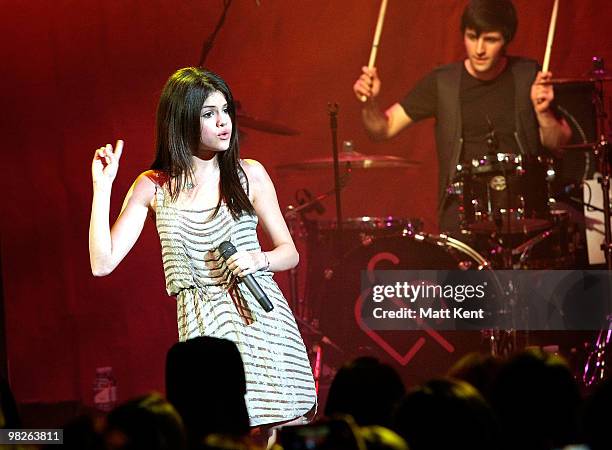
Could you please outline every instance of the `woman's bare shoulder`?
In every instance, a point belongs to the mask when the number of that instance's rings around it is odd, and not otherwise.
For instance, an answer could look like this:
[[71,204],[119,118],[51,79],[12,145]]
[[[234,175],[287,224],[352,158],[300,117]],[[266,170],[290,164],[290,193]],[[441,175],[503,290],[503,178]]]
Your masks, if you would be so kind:
[[155,170],[151,169],[143,172],[137,177],[136,182],[140,182],[141,181],[146,183],[147,181],[158,187],[164,186],[168,182],[168,178],[167,172],[159,170]]
[[131,196],[135,198],[138,202],[148,206],[152,206],[155,196],[155,194],[158,188],[162,188],[167,181],[168,178],[165,172],[156,170],[148,170],[141,173],[134,182],[131,188]]
[[259,161],[252,159],[241,159],[241,166],[245,172],[250,182],[259,183],[266,181],[269,177],[269,176],[264,166]]

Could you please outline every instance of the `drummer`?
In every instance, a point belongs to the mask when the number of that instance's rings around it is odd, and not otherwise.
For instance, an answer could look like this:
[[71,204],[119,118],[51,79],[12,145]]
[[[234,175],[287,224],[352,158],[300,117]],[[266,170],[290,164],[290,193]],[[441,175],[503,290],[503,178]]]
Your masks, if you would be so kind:
[[554,95],[552,85],[543,85],[538,83],[551,79],[552,74],[539,72],[536,61],[507,55],[507,47],[514,37],[517,27],[516,11],[510,0],[473,0],[465,7],[461,20],[461,28],[467,57],[462,61],[438,67],[419,81],[406,96],[383,112],[375,101],[381,90],[381,81],[375,68],[363,67],[361,75],[352,88],[359,101],[365,100],[362,107],[362,120],[370,136],[378,140],[390,139],[414,122],[431,117],[436,119],[435,131],[439,169],[439,223],[441,231],[458,231],[457,200],[449,197],[447,188],[454,178],[457,164],[490,153],[486,142],[493,130],[500,150],[506,153],[538,155],[545,149],[554,153],[571,138],[571,130],[566,121],[557,114],[553,105]]

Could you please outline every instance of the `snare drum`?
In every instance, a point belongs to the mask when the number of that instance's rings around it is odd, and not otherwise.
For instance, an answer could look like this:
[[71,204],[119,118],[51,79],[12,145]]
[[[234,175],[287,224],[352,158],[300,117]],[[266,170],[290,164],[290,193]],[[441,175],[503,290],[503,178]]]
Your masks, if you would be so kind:
[[498,232],[508,234],[527,233],[545,229],[551,225],[547,217],[548,193],[548,180],[549,174],[544,160],[510,153],[495,153],[486,155],[467,163],[458,165],[456,182],[450,188],[452,192],[460,194],[460,217],[462,229],[482,233]]

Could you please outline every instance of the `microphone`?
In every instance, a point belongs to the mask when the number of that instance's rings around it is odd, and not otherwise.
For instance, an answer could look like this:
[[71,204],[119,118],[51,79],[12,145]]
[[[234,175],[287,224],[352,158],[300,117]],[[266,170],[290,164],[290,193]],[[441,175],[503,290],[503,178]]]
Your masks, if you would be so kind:
[[[244,283],[263,309],[267,312],[270,312],[274,307],[251,273],[249,274],[239,280]],[[228,241],[224,241],[219,245],[218,249],[222,257],[225,261],[237,251],[234,245]]]

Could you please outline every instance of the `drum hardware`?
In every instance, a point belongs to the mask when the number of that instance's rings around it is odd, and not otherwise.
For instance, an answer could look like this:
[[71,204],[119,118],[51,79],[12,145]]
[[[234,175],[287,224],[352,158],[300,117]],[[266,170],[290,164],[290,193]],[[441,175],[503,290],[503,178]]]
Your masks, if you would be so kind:
[[[421,231],[423,226],[422,220],[415,218],[398,218],[393,216],[379,217],[363,216],[361,217],[349,218],[344,220],[343,228],[344,232],[342,237],[344,248],[366,247],[373,244],[377,239],[394,236],[412,237]],[[333,242],[336,238],[337,222],[333,220],[320,220],[313,223],[310,232],[312,238],[309,243],[311,249],[319,249],[318,254],[320,256],[333,247]],[[330,264],[322,269],[314,271],[322,274],[323,280],[330,280],[334,275],[334,267],[343,256],[331,255],[324,260]]]
[[597,57],[592,57],[592,69],[589,74],[589,78],[587,82],[592,83],[595,87],[592,92],[592,101],[595,106],[596,119],[596,134],[598,137],[594,150],[594,154],[599,162],[599,171],[602,175],[597,179],[602,189],[602,193],[604,216],[604,241],[601,247],[605,255],[607,269],[612,271],[612,227],[610,221],[610,169],[612,162],[612,153],[611,144],[609,140],[612,126],[606,119],[610,117],[604,104],[605,95],[604,90],[604,82],[612,80],[612,77],[605,71],[603,58]]
[[337,234],[334,249],[338,255],[343,253],[343,248],[341,240],[343,220],[342,219],[341,192],[342,187],[341,183],[338,144],[338,136],[337,131],[338,127],[338,123],[337,119],[339,107],[337,103],[328,103],[328,112],[330,119],[330,125],[333,163],[334,183],[336,214],[336,219],[338,224],[336,232]]
[[532,160],[523,155],[498,152],[485,155],[470,162],[457,165],[457,176],[454,182],[447,188],[448,192],[459,196],[460,204],[459,214],[462,224],[462,229],[479,233],[524,234],[548,228],[551,224],[548,220],[539,217],[546,208],[549,197],[548,185],[555,175],[554,168],[551,167],[551,160],[541,158]]
[[594,84],[612,81],[612,74],[605,69],[603,58],[595,56],[591,59],[592,66],[590,71],[581,77],[558,78],[549,80],[541,83],[542,84],[551,84],[555,85],[566,84]]
[[551,225],[546,229],[525,234],[505,235],[500,235],[493,233],[487,236],[481,235],[476,235],[474,245],[476,249],[488,259],[495,269],[529,269],[533,270],[548,269],[570,269],[575,267],[577,255],[576,251],[580,243],[580,239],[578,225],[570,221],[570,214],[564,210],[551,210],[549,213]]
[[[413,236],[416,241],[427,242],[440,247],[446,247],[463,252],[473,260],[462,260],[458,262],[457,269],[464,270],[472,269],[474,268],[478,270],[492,270],[490,262],[483,258],[481,254],[463,242],[444,234],[435,235],[423,233],[419,233]],[[473,266],[473,262],[479,263],[476,267]]]
[[[598,180],[602,188],[604,213],[604,241],[602,245],[608,270],[612,270],[612,228],[610,222],[610,197],[609,193],[610,181],[610,169],[612,154],[609,138],[611,130],[606,128],[606,120],[609,116],[604,105],[604,83],[612,80],[612,75],[605,70],[603,57],[592,57],[592,68],[585,77],[552,79],[542,83],[555,85],[570,84],[587,84],[593,86],[592,95],[592,103],[595,108],[596,121],[595,125],[597,142],[586,142],[564,146],[563,150],[592,150],[599,163],[599,170],[602,175]],[[579,204],[583,203],[581,198]]]
[[[365,154],[352,150],[345,150],[339,154],[339,162],[346,170],[359,169],[407,168],[418,167],[420,163],[404,159],[400,157],[388,155],[371,155]],[[327,157],[320,157],[278,166],[276,167],[281,170],[294,170],[299,171],[304,170],[327,169],[332,168],[334,163],[333,158]]]
[[573,144],[567,145],[560,147],[562,150],[582,150],[580,151],[589,150],[595,150],[597,146],[597,143],[590,143],[586,142],[586,143]]
[[514,269],[525,268],[526,260],[534,246],[542,242],[548,238],[553,234],[553,230],[546,230],[531,238],[511,251],[513,256],[520,255],[518,263],[514,264],[513,267]]
[[[444,234],[437,235],[420,232],[413,233],[407,231],[404,235],[397,233],[384,236],[374,236],[372,242],[365,246],[355,241],[352,248],[333,264],[318,273],[318,278],[309,284],[319,289],[312,296],[323,302],[325,314],[321,316],[321,328],[330,331],[332,339],[340,346],[347,350],[362,347],[372,346],[373,342],[364,334],[359,325],[353,322],[355,302],[359,295],[360,275],[363,270],[481,270],[489,272],[492,280],[489,285],[494,286],[495,300],[500,302],[499,314],[508,314],[513,312],[501,304],[511,307],[516,303],[508,298],[514,292],[512,287],[504,286],[497,277],[490,263],[477,251],[462,241]],[[493,354],[505,353],[505,349],[513,339],[515,326],[510,326],[507,332],[484,330],[481,337]],[[339,322],[338,317],[347,318]],[[492,340],[487,333],[494,335]]]
[[558,78],[554,78],[540,84],[550,84],[554,85],[573,84],[591,84],[603,82],[612,81],[612,75],[605,73],[598,77],[594,72],[592,75],[582,77]]
[[[339,352],[344,351],[319,329],[318,320],[314,318],[310,319],[311,315],[307,305],[300,296],[298,291],[299,281],[299,269],[295,267],[290,270],[289,282],[290,288],[290,304],[296,320],[302,332],[309,335],[309,342],[315,341],[310,351],[314,354],[313,371],[317,392],[323,375],[323,367],[322,358],[325,344]],[[287,205],[284,216],[288,224],[289,232],[294,239],[307,237],[307,232],[304,225],[304,215],[313,210],[318,214],[322,214],[324,209],[320,202],[336,192],[335,189],[325,192],[314,197],[311,192],[306,189],[296,191],[296,200],[300,206]],[[341,180],[341,188],[345,187],[348,182],[348,177],[344,176]]]
[[587,387],[590,387],[604,380],[607,375],[608,370],[607,357],[607,352],[612,344],[612,315],[607,316],[608,327],[600,330],[591,350],[588,355],[583,369],[582,380],[583,384]]
[[491,356],[505,357],[509,356],[516,351],[518,347],[517,342],[517,334],[515,330],[485,329],[487,330],[482,330],[482,336],[484,341],[488,344],[489,352]]
[[325,365],[323,362],[324,346],[325,346],[343,354],[344,350],[335,343],[318,328],[318,321],[313,319],[312,323],[296,316],[296,321],[302,334],[308,336],[308,339],[305,339],[306,342],[314,342],[309,350],[309,354],[313,360],[311,362],[313,370],[313,377],[315,381],[315,388],[318,393],[321,382],[325,375],[326,370],[324,370]]
[[237,122],[241,128],[242,127],[264,132],[265,133],[288,136],[294,136],[300,134],[300,132],[283,124],[255,117],[239,111],[236,115]]
[[[306,189],[301,189],[296,192],[296,200],[300,206],[288,205],[283,216],[288,224],[289,232],[294,239],[308,237],[308,233],[305,223],[306,221],[304,215],[311,211],[314,211],[321,215],[324,211],[324,207],[319,203],[336,192],[335,188],[313,197],[312,193]],[[289,282],[290,286],[290,304],[295,314],[303,319],[308,316],[304,302],[300,297],[298,292],[299,280],[299,271],[296,266],[290,270]],[[340,178],[340,187],[343,188],[349,183],[349,175],[348,173]]]
[[[513,309],[518,305],[517,296],[517,292],[511,282],[507,288],[503,287],[498,277],[493,274],[493,279],[497,290],[504,298],[505,307],[509,306],[510,310],[504,309],[497,310],[499,314],[512,317],[513,322],[510,329],[505,330],[495,329],[483,329],[481,332],[483,338],[487,343],[489,348],[490,354],[494,356],[508,354],[512,353],[516,348],[516,324],[514,321]],[[475,269],[478,270],[489,270],[493,273],[493,269],[489,261],[485,259],[474,249],[462,242],[445,234],[441,234],[437,236],[421,234],[414,237],[423,236],[423,240],[427,239],[436,243],[436,245],[447,245],[451,248],[463,251],[475,261],[479,262],[478,267],[473,267],[469,261],[462,261],[458,263],[458,269],[463,270]]]
[[[601,175],[598,179],[602,192],[604,227],[604,238],[601,248],[604,252],[607,269],[612,271],[612,234],[610,198],[610,185],[612,148],[609,140],[612,124],[608,123],[608,129],[606,129],[606,118],[610,117],[604,105],[604,86],[603,81],[609,81],[609,77],[604,70],[603,58],[593,57],[593,73],[597,75],[595,83],[596,88],[593,92],[593,102],[595,106],[597,120],[596,124],[598,140],[594,153],[599,162]],[[602,380],[606,374],[606,359],[610,358],[606,352],[610,352],[612,329],[612,314],[608,314],[607,319],[607,328],[602,329],[592,347],[584,367],[583,380],[586,386],[590,386]],[[612,286],[608,286],[608,292],[612,292]],[[608,299],[608,307],[610,307],[610,299]]]
[[[400,233],[403,235],[412,235],[421,231],[423,226],[422,220],[415,218],[399,218],[392,216],[381,217],[367,216],[344,219],[343,229],[349,231],[354,230],[368,233],[375,232],[379,235],[386,231],[391,232],[395,234]],[[329,232],[337,229],[337,220],[322,220],[318,222],[318,228],[320,232]]]
[[[461,182],[460,208],[461,228],[480,233],[508,235],[520,233],[524,234],[549,227],[549,222],[536,216],[544,213],[549,196],[549,179],[554,176],[550,162],[547,171],[544,170],[544,159],[535,158],[522,154],[517,154],[500,151],[498,138],[492,121],[486,116],[488,131],[486,136],[487,154],[456,166],[455,182]],[[510,249],[506,248],[506,261],[511,259]],[[450,190],[458,190],[454,185]],[[508,268],[512,266],[503,264]]]

